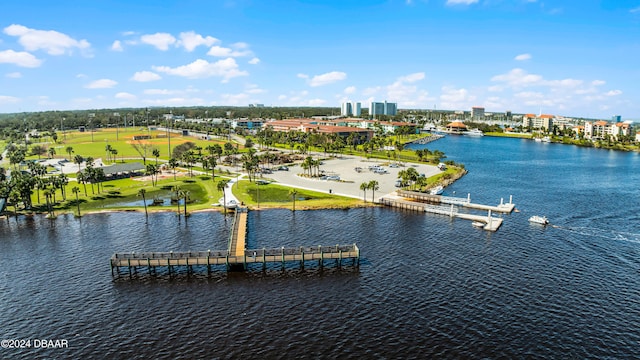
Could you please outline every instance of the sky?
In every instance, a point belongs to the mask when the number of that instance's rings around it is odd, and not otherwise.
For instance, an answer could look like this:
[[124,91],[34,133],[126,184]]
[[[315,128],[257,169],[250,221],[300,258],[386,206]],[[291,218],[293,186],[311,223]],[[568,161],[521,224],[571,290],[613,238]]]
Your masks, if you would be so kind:
[[487,112],[540,113],[567,116],[608,119],[617,114],[624,119],[640,119],[640,0],[363,0],[211,0],[149,1],[145,0],[39,1],[4,1],[0,15],[0,113],[87,109],[200,106],[246,106],[257,102],[266,106],[316,106],[339,107],[343,101],[359,101],[365,109],[371,101],[397,102],[400,109],[470,110],[472,106],[484,106]]

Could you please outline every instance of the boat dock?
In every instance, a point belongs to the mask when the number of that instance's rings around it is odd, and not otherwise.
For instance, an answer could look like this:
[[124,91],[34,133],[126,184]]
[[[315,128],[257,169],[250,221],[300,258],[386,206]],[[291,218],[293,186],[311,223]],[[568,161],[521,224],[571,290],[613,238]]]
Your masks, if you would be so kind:
[[130,277],[140,269],[147,269],[148,274],[157,274],[157,268],[166,268],[169,275],[175,272],[175,268],[186,268],[188,274],[193,272],[193,266],[206,267],[208,275],[212,272],[212,267],[223,266],[228,271],[247,271],[250,264],[260,264],[265,272],[269,263],[281,264],[281,267],[284,271],[287,263],[299,263],[299,268],[304,269],[306,261],[317,262],[320,268],[325,267],[325,260],[334,260],[338,267],[343,266],[343,260],[351,260],[351,265],[358,267],[360,262],[360,250],[356,244],[348,245],[322,246],[305,246],[290,248],[282,247],[278,248],[246,249],[246,238],[248,213],[246,208],[238,208],[235,213],[230,237],[227,250],[188,251],[184,252],[145,252],[115,253],[110,260],[112,276],[120,276],[122,268]]
[[413,191],[401,190],[396,191],[399,197],[407,198],[417,200],[421,202],[437,203],[458,205],[464,207],[472,209],[496,212],[499,213],[512,213],[516,205],[512,201],[512,195],[509,199],[509,203],[505,203],[502,198],[500,205],[495,206],[486,205],[471,203],[470,193],[466,198],[452,197],[439,195],[435,195]]
[[[448,197],[442,196],[403,190],[397,190],[397,196],[388,196],[380,198],[380,203],[389,206],[416,211],[420,211],[454,217],[484,224],[482,228],[488,231],[497,231],[503,222],[502,218],[493,217],[491,212],[506,213],[510,213],[514,210],[515,206],[512,202],[512,197],[506,205],[502,200],[499,206],[493,206],[478,204],[474,204],[470,202],[470,196],[463,198]],[[488,211],[487,215],[478,215],[460,212],[458,207],[463,207],[483,211]]]

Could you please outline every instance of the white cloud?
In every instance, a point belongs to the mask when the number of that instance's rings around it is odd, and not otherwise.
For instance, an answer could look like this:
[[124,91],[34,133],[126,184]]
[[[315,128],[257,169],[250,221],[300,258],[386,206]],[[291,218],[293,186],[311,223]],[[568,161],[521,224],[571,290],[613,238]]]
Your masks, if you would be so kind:
[[178,93],[174,90],[162,89],[147,89],[143,91],[144,94],[151,95],[168,95]]
[[326,104],[326,100],[317,98],[316,99],[312,99],[308,100],[306,105],[309,106],[322,106]]
[[346,88],[342,91],[346,94],[351,94],[355,93],[356,89],[356,87],[354,86],[350,86]]
[[21,78],[22,76],[23,75],[19,72],[11,72],[6,74],[5,77],[10,78]]
[[56,31],[48,30],[50,31],[31,29],[21,25],[12,24],[4,29],[4,33],[11,36],[15,36],[19,37],[18,41],[27,51],[34,51],[42,49],[51,55],[56,55],[71,54],[73,49],[76,48],[86,52],[91,47],[89,42],[85,40],[76,40],[65,34]]
[[153,72],[147,71],[142,71],[140,72],[136,72],[131,79],[131,80],[139,82],[147,82],[159,80],[161,79],[161,76]]
[[6,96],[0,95],[0,104],[12,104],[20,102],[20,99],[16,97],[10,96]]
[[115,98],[119,99],[130,100],[135,100],[137,97],[135,95],[125,92],[120,92],[115,95]]
[[622,91],[620,90],[611,90],[606,93],[607,96],[616,96],[622,94]]
[[469,5],[475,3],[476,3],[480,0],[447,0],[446,5]]
[[171,34],[167,33],[157,33],[151,34],[144,35],[140,37],[140,41],[146,44],[152,45],[153,46],[160,50],[165,51],[169,49],[169,46],[175,44],[177,40]]
[[463,88],[457,89],[453,87],[448,86],[444,86],[442,89],[442,93],[440,96],[441,108],[450,109],[465,109],[475,105],[476,97],[469,94],[468,90]]
[[212,63],[205,60],[199,59],[189,64],[173,68],[165,66],[153,66],[152,68],[156,71],[166,73],[171,75],[175,75],[193,79],[199,78],[216,77],[222,77],[225,82],[234,77],[249,75],[246,71],[240,71],[234,58],[228,58]]
[[326,85],[339,81],[346,79],[347,75],[346,73],[337,71],[333,71],[327,73],[314,76],[309,82],[310,86],[314,87]]
[[299,73],[296,75],[298,78],[307,79],[310,77],[307,74]]
[[30,53],[26,52],[17,52],[13,50],[6,50],[4,51],[0,51],[0,63],[10,63],[18,66],[23,67],[33,68],[38,67],[42,64],[42,60],[38,59]]
[[526,53],[525,54],[521,54],[516,56],[514,59],[518,61],[522,61],[529,60],[533,57],[530,54]]
[[512,87],[522,87],[534,85],[542,83],[543,78],[539,75],[529,74],[524,70],[519,68],[515,68],[506,74],[497,75],[491,78],[491,81],[499,82],[503,82]]
[[256,57],[253,58],[247,62],[250,64],[255,65],[259,63],[260,63],[260,59]]
[[640,13],[640,7],[635,7],[637,8],[630,9],[629,12],[632,13]]
[[113,51],[117,51],[119,52],[123,51],[123,48],[120,40],[115,40],[111,46],[111,50]]
[[602,80],[595,80],[590,83],[594,86],[600,86],[606,84],[606,81]]
[[426,77],[425,76],[424,72],[417,72],[419,73],[415,73],[400,77],[397,80],[397,82],[408,82],[410,83],[422,80]]
[[244,104],[245,105],[250,102],[249,99],[249,95],[244,93],[241,93],[237,94],[222,94],[221,97],[224,101],[225,104],[234,105]]
[[258,87],[258,85],[253,84],[249,84],[251,85],[248,85],[246,90],[245,91],[246,93],[251,94],[258,94],[266,92],[265,90]]
[[101,79],[92,82],[86,85],[85,88],[90,89],[96,89],[111,88],[118,84],[116,81],[109,79]]
[[244,43],[239,43],[231,46],[235,48],[232,48],[217,46],[212,46],[206,54],[215,57],[238,57],[249,56],[253,53],[247,49],[247,45]]
[[382,87],[378,86],[374,87],[370,87],[366,88],[362,91],[362,93],[364,96],[369,96],[374,95],[381,91]]
[[219,40],[213,37],[209,36],[203,37],[203,36],[192,31],[188,32],[183,32],[179,34],[180,40],[177,44],[184,47],[186,51],[191,52],[197,47],[202,45],[205,46],[211,46],[214,44],[219,42]]
[[279,95],[278,98],[278,100],[282,101],[283,100],[287,99],[287,96],[285,95]]

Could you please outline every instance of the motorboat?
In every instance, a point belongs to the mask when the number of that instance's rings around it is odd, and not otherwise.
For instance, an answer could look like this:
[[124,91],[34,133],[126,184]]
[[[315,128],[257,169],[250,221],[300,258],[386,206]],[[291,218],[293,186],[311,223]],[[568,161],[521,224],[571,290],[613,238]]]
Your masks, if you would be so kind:
[[233,199],[228,199],[225,205],[224,198],[225,197],[221,198],[220,197],[219,202],[220,206],[223,206],[227,208],[228,209],[233,209],[237,207],[238,205],[237,201]]
[[472,224],[472,226],[480,228],[484,228],[486,224],[480,221],[473,221]]
[[473,136],[484,136],[484,134],[481,130],[477,129],[472,129],[465,132],[464,131],[464,135]]
[[529,218],[529,222],[544,225],[550,224],[549,223],[548,219],[544,216],[539,216],[535,215]]
[[442,194],[444,189],[443,187],[439,185],[431,189],[429,193],[432,195],[440,195]]

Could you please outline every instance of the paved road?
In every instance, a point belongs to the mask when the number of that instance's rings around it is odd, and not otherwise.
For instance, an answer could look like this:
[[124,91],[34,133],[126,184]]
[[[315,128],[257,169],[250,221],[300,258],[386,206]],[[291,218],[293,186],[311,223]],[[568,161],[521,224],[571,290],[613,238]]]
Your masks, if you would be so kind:
[[[352,156],[344,156],[339,158],[324,160],[320,168],[328,175],[336,175],[340,177],[340,181],[312,179],[299,176],[304,170],[298,165],[292,166],[289,171],[273,171],[273,174],[264,174],[263,179],[272,179],[284,185],[324,192],[330,192],[340,195],[363,199],[363,193],[360,189],[360,184],[372,180],[378,180],[380,189],[374,193],[377,199],[396,190],[395,184],[398,177],[398,172],[408,166],[415,167],[418,173],[429,177],[442,172],[435,166],[431,165],[407,163],[405,167],[392,168],[388,166],[390,162],[377,159],[368,160],[364,158]],[[389,173],[383,174],[377,174],[368,170],[369,166],[379,164]],[[371,191],[366,191],[367,200],[371,201]],[[355,170],[356,166],[362,168],[360,174]]]

